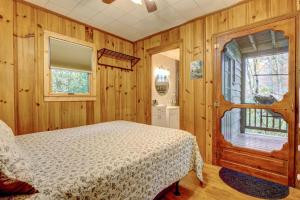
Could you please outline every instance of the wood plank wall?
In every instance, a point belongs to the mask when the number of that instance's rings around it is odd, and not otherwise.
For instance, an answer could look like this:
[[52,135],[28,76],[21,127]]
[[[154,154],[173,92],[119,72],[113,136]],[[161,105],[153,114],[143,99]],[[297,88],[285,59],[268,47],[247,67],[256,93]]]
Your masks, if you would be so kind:
[[[145,83],[150,75],[151,71],[147,68],[147,50],[156,47],[163,46],[169,43],[180,41],[182,42],[182,47],[180,79],[182,84],[181,97],[181,127],[186,130],[191,132],[196,135],[201,152],[207,163],[212,163],[212,142],[213,124],[212,126],[213,114],[213,43],[212,41],[213,35],[265,20],[297,12],[296,11],[297,6],[296,1],[300,5],[299,1],[293,0],[246,0],[230,8],[203,17],[167,31],[160,33],[136,42],[135,45],[135,51],[136,55],[143,58],[137,68],[137,121],[146,123],[150,122],[151,95],[146,91],[150,91],[150,86]],[[195,59],[202,59],[205,63],[205,74],[204,78],[192,82],[189,77],[189,63]],[[300,156],[298,155],[297,163],[298,172],[300,172]],[[300,188],[300,181],[296,183]],[[300,144],[300,136],[298,141]]]
[[0,9],[0,38],[1,42],[0,47],[0,118],[7,122],[9,126],[15,129],[14,122],[15,117],[14,102],[14,71],[15,67],[14,63],[13,33],[13,3],[9,0],[1,0]]
[[[97,30],[93,30],[93,39],[88,36],[85,25],[69,20],[68,19],[23,3],[18,1],[4,0],[0,0],[0,36],[1,40],[0,53],[0,118],[9,124],[15,131],[17,135],[35,132],[42,131],[73,127],[107,121],[120,119],[136,121],[136,72],[127,72],[98,66],[97,71],[97,101],[91,102],[45,102],[43,98],[43,31],[46,30],[55,32],[83,40],[87,40],[96,44],[97,49],[106,48],[122,52],[128,54],[133,54],[133,43]],[[107,58],[103,62],[123,66],[130,64],[122,61],[117,61]]]

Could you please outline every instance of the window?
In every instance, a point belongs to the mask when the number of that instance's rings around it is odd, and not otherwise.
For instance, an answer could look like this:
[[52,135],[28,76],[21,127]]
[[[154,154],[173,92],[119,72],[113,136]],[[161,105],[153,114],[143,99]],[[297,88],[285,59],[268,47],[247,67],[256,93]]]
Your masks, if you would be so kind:
[[58,68],[52,68],[51,71],[51,90],[53,93],[57,93],[76,94],[74,93],[81,94],[88,94],[89,92],[89,73],[87,72],[83,72],[71,70],[62,69]]
[[45,48],[44,85],[44,93],[46,101],[88,101],[95,100],[95,78],[96,74],[95,69],[96,69],[95,58],[95,48],[93,44],[64,36],[55,33],[45,32]]
[[232,108],[226,110],[221,119],[221,131],[226,141],[236,146],[270,152],[277,150],[281,150],[284,144],[288,142],[288,123],[280,112],[275,112],[281,109],[271,107],[272,104],[283,102],[285,96],[289,90],[289,42],[287,37],[280,31],[267,30],[260,32],[235,38],[226,43],[222,55],[222,94],[225,100],[232,103]]

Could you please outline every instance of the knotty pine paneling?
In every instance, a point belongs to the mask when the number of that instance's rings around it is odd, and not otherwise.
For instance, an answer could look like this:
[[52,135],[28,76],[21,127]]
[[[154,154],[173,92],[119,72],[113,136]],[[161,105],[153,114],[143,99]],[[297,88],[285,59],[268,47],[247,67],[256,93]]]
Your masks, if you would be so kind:
[[[212,163],[212,138],[214,129],[213,124],[213,102],[213,64],[214,62],[213,35],[248,25],[284,15],[295,13],[296,9],[296,0],[247,0],[230,8],[214,13],[167,31],[152,36],[136,42],[135,45],[135,54],[143,58],[138,67],[137,76],[137,121],[146,123],[150,122],[151,96],[146,92],[150,87],[146,84],[139,83],[151,76],[146,62],[147,50],[153,47],[161,46],[176,41],[182,41],[182,46],[181,65],[180,76],[182,87],[180,99],[182,103],[181,110],[181,127],[191,132],[196,135],[201,152],[207,163]],[[205,68],[205,78],[199,80],[191,81],[189,77],[189,65],[191,61],[197,59],[203,59]],[[148,106],[146,102],[150,102]]]
[[15,131],[15,110],[14,97],[15,99],[14,90],[14,73],[15,67],[14,63],[13,28],[13,2],[10,0],[0,0],[0,37],[1,41],[0,50],[0,119],[4,121]]
[[[5,116],[0,114],[0,118],[6,120],[11,126],[16,123],[16,135],[50,130],[73,127],[113,120],[125,120],[136,121],[136,72],[127,72],[115,69],[107,68],[100,66],[97,67],[97,100],[93,102],[45,102],[43,96],[43,62],[44,47],[43,34],[44,30],[55,32],[75,38],[92,42],[96,44],[97,49],[106,48],[133,55],[133,43],[121,39],[103,32],[96,30],[93,31],[93,39],[87,36],[85,25],[23,3],[19,1],[9,1],[1,0],[1,13],[10,11],[7,17],[11,19],[10,23],[1,21],[0,26],[12,26],[3,33],[8,42],[7,46],[11,48],[12,53],[3,55],[11,56],[8,67],[1,69],[1,78],[0,82],[5,81],[5,84],[1,84],[0,88],[5,87],[5,91],[0,93],[1,99],[8,95],[12,99],[10,107],[5,100],[6,107],[0,103],[0,113],[5,113]],[[124,67],[128,67],[129,63],[108,58],[104,58],[103,62]],[[2,11],[2,2],[11,6],[10,10],[6,9]],[[15,59],[15,71],[12,64]],[[16,109],[16,116],[14,117],[14,109]],[[7,86],[12,89],[6,90]],[[9,108],[11,112],[5,111]],[[1,57],[1,60],[8,59]],[[4,51],[1,46],[0,51]],[[6,83],[11,80],[11,84]],[[14,79],[16,83],[14,87]]]

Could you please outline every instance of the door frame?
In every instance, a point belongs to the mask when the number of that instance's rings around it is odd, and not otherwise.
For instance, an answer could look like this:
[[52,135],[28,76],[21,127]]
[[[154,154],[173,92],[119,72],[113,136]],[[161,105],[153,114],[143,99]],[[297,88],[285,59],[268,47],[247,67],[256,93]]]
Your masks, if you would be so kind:
[[[298,105],[299,103],[297,99],[298,97],[298,76],[296,68],[298,61],[297,57],[298,53],[297,44],[298,39],[296,30],[298,26],[298,21],[295,14],[276,18],[269,20],[267,20],[239,28],[226,32],[213,35],[213,43],[214,54],[213,59],[214,67],[213,71],[214,75],[214,88],[219,87],[218,93],[215,88],[213,92],[214,101],[219,98],[218,96],[221,92],[220,88],[222,86],[222,82],[218,80],[220,74],[217,74],[220,72],[218,68],[222,65],[221,61],[219,60],[221,51],[220,49],[223,49],[223,45],[219,45],[218,39],[222,37],[227,39],[225,43],[223,40],[222,44],[226,44],[229,40],[229,38],[233,38],[245,35],[249,32],[249,33],[256,32],[268,29],[273,29],[274,24],[286,23],[290,23],[289,20],[294,20],[294,40],[295,44],[293,50],[294,57],[293,55],[294,60],[289,60],[289,65],[291,65],[289,69],[294,69],[291,71],[289,71],[290,77],[293,76],[292,80],[289,80],[289,87],[290,85],[290,81],[293,81],[295,87],[290,88],[288,93],[284,96],[291,96],[290,99],[294,99],[292,107],[286,105],[286,109],[292,109],[294,113],[293,118],[287,120],[287,116],[290,116],[291,114],[280,112],[285,120],[292,124],[292,127],[289,126],[289,135],[288,142],[289,146],[288,165],[288,183],[291,187],[295,185],[295,167],[296,162],[295,158],[296,154],[296,145],[298,129]],[[218,157],[220,152],[218,152],[219,134],[221,133],[220,128],[220,122],[217,121],[217,116],[213,120],[213,164],[220,165],[218,162]],[[225,108],[219,113],[220,109],[218,107],[221,102],[215,102],[213,106],[213,113],[216,113],[218,115],[223,115],[228,108],[234,108],[235,104],[225,101],[224,96],[220,95]],[[237,150],[252,153],[257,153],[258,151],[249,149],[245,150],[245,148],[233,147]],[[237,104],[240,105],[236,108],[248,108],[249,105]],[[263,109],[267,109],[272,107],[275,105],[268,106],[262,105],[265,107]],[[267,155],[266,153],[261,152],[258,154]],[[253,107],[256,108],[254,104],[249,107]],[[287,148],[288,144],[282,148]],[[257,108],[262,106],[260,104]],[[227,145],[230,145],[229,141]]]
[[[151,98],[150,105],[149,103],[148,108],[150,115],[150,121],[147,123],[151,124],[152,120],[152,73],[153,73],[152,68],[152,56],[159,53],[175,49],[179,49],[180,53],[179,68],[179,103],[180,113],[182,113],[182,108],[183,110],[182,103],[182,80],[181,76],[182,66],[182,60],[183,50],[182,46],[183,42],[180,38],[180,40],[174,42],[166,43],[166,44],[155,47],[150,48],[146,50],[146,68],[150,71],[148,79],[149,80],[150,88],[149,94]],[[182,127],[182,114],[180,114],[180,130]]]

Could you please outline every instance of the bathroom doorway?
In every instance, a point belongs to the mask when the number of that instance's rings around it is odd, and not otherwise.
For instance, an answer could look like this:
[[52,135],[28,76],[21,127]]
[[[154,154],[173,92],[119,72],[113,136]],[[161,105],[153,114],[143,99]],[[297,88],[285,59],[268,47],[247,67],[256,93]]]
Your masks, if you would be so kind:
[[151,55],[151,90],[152,102],[151,109],[152,113],[151,118],[151,124],[153,125],[177,129],[180,129],[180,119],[179,94],[180,88],[179,79],[180,57],[180,49],[179,47],[170,49],[164,51],[156,52]]

